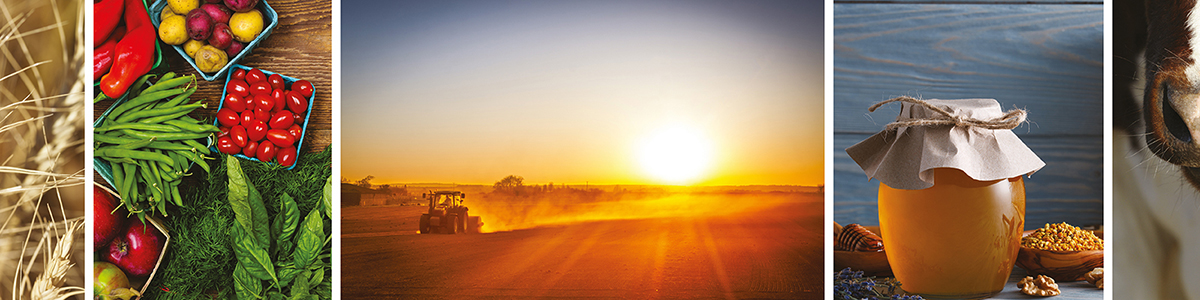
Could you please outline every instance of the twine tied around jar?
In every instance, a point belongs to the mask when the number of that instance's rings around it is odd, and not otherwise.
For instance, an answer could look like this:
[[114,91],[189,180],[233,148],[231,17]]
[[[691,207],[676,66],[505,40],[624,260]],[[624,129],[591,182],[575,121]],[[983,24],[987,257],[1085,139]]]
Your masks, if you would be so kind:
[[981,120],[964,116],[957,115],[929,103],[925,101],[906,96],[902,96],[877,103],[868,108],[868,112],[873,112],[878,108],[883,105],[894,102],[905,102],[920,105],[940,115],[929,118],[908,118],[890,123],[885,126],[886,130],[893,131],[903,127],[926,126],[951,125],[958,127],[976,127],[993,130],[1004,129],[1013,129],[1025,121],[1027,112],[1022,109],[1013,109],[1008,111],[1001,117],[988,120]]

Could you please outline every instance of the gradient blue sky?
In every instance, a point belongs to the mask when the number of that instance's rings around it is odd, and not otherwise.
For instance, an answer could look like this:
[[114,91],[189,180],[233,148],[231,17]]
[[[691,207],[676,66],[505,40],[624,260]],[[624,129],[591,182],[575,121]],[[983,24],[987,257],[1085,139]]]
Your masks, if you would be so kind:
[[342,5],[341,130],[342,176],[355,180],[373,174],[377,182],[424,182],[491,183],[513,173],[535,183],[660,184],[640,169],[634,152],[639,139],[662,127],[680,125],[695,128],[715,142],[716,159],[710,173],[696,185],[786,184],[818,185],[823,183],[823,1],[351,1]]

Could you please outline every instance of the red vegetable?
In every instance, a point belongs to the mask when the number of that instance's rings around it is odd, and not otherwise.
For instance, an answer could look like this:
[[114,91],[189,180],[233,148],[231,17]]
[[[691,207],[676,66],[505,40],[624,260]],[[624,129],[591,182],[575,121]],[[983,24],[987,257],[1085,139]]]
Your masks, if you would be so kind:
[[266,138],[277,146],[284,147],[289,147],[294,145],[295,140],[292,136],[288,131],[279,129],[272,129],[267,131]]
[[93,45],[98,45],[103,41],[110,40],[109,36],[113,33],[120,23],[122,19],[124,6],[124,0],[103,0],[93,4],[94,26]]
[[118,43],[116,49],[116,58],[109,73],[102,77],[100,86],[102,93],[111,98],[120,98],[137,79],[148,72],[154,63],[155,44],[157,40],[156,31],[150,21],[144,5],[141,0],[125,0],[123,14],[125,23],[128,30],[126,34]]
[[246,12],[256,8],[260,0],[224,0],[225,5],[231,9],[237,12]]
[[230,94],[235,94],[242,98],[246,97],[250,95],[250,88],[248,83],[244,81],[236,79],[230,79],[226,86],[226,92]]
[[273,97],[269,95],[255,95],[255,105],[256,109],[271,110],[276,106],[275,101]]
[[287,129],[289,133],[293,136],[294,140],[298,141],[301,140],[302,134],[302,127],[296,124],[294,124]]
[[239,124],[243,126],[244,127],[249,127],[255,119],[254,112],[253,110],[244,110],[240,115],[240,120]]
[[278,149],[277,159],[280,165],[287,166],[291,166],[295,163],[297,158],[296,153],[296,147],[285,147],[279,150]]
[[212,33],[215,24],[212,18],[208,13],[201,9],[194,9],[186,14],[186,27],[188,35],[192,40],[203,41],[208,40]]
[[270,111],[277,112],[281,110],[286,107],[286,91],[281,89],[276,89],[272,91],[271,96],[274,100],[275,107]]
[[271,119],[270,124],[271,129],[287,129],[294,124],[294,114],[285,110],[277,112]]
[[231,136],[226,136],[222,137],[219,137],[217,141],[217,147],[220,152],[232,155],[241,152],[242,149],[233,142]]
[[267,80],[270,84],[273,89],[277,90],[281,90],[285,89],[285,82],[281,75],[276,74],[269,75]]
[[115,55],[118,37],[114,39],[108,39],[98,47],[94,49],[94,78],[100,78],[109,71],[115,59]]
[[252,158],[256,156],[258,147],[260,147],[260,143],[258,142],[249,142],[248,146],[244,148],[243,149],[242,154],[248,157]]
[[248,135],[249,141],[256,142],[262,140],[266,134],[269,129],[266,123],[258,120],[251,121],[251,126],[246,127]]
[[232,80],[240,80],[244,81],[245,79],[246,72],[244,69],[238,68],[233,71],[232,75]]
[[298,113],[294,113],[294,124],[302,124],[305,122],[304,117],[303,115]]
[[233,141],[233,143],[239,147],[245,147],[248,143],[248,137],[247,130],[241,125],[236,125],[231,128],[230,133],[230,137]]
[[232,93],[227,93],[223,103],[223,108],[228,108],[235,112],[235,113],[239,113],[245,110],[245,103],[239,95]]
[[303,97],[298,91],[292,90],[287,93],[288,104],[288,108],[294,112],[298,114],[305,112],[307,109],[308,103],[308,99]]
[[261,108],[256,108],[254,112],[255,119],[264,122],[269,122],[271,117],[270,113],[266,110],[260,109]]
[[230,127],[235,126],[240,124],[240,117],[230,108],[226,107],[221,109],[217,113],[217,117],[219,124]]
[[266,76],[259,68],[253,68],[246,72],[246,83],[253,84],[262,81],[266,81]]
[[259,146],[257,150],[257,158],[264,162],[268,162],[276,158],[278,148],[270,141],[263,141]]
[[272,90],[270,84],[265,81],[258,81],[250,84],[250,93],[253,95],[261,95],[270,96]]
[[225,137],[229,135],[229,133],[230,127],[224,126],[220,126],[219,128],[220,132],[218,133],[217,138]]
[[299,80],[292,84],[292,90],[299,92],[303,97],[307,98],[312,96],[314,92],[314,87],[309,81],[305,80]]

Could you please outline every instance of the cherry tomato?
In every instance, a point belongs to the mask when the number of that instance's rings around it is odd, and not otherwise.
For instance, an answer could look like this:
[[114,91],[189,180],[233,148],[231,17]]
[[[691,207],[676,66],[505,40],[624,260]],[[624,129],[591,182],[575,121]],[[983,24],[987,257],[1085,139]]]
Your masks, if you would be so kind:
[[250,94],[257,96],[259,95],[270,96],[272,90],[269,83],[265,81],[261,81],[251,84],[250,85]]
[[292,89],[298,92],[307,99],[307,98],[312,96],[314,92],[314,87],[309,81],[305,80],[298,80],[292,84]]
[[285,130],[277,129],[272,129],[267,131],[267,139],[273,143],[277,146],[282,147],[289,147],[293,146],[295,140],[292,135]]
[[293,90],[287,92],[287,100],[288,108],[297,114],[305,112],[307,108],[308,104],[308,98],[303,97],[299,92]]
[[255,142],[251,141],[253,142],[249,142],[248,146],[243,148],[242,154],[248,157],[253,158],[257,155],[257,150],[260,146],[260,142]]
[[256,110],[264,110],[271,111],[275,106],[275,102],[274,98],[270,95],[254,95],[255,101],[255,106]]
[[217,148],[220,152],[228,154],[235,154],[239,153],[242,149],[235,144],[232,140],[230,136],[226,136],[218,138],[217,143]]
[[250,95],[250,86],[247,82],[240,80],[229,80],[226,86],[226,93],[239,95],[237,96],[241,97],[245,97]]
[[255,119],[254,112],[251,110],[245,110],[247,111],[243,111],[240,115],[240,120],[239,124],[243,126],[244,127],[249,127]]
[[246,128],[249,140],[249,141],[253,142],[257,142],[263,139],[266,133],[269,129],[266,123],[258,120],[253,120],[251,126],[247,127]]
[[261,121],[265,123],[270,121],[271,116],[269,112],[267,110],[259,109],[261,108],[256,108],[254,112],[255,119]]
[[303,133],[302,128],[298,125],[294,124],[287,129],[289,133],[293,136],[294,140],[298,141],[301,140],[302,135]]
[[232,142],[240,148],[245,147],[249,143],[246,128],[240,125],[235,125],[230,130],[230,138],[234,141]]
[[287,129],[294,124],[294,119],[293,114],[289,111],[284,110],[276,113],[272,116],[269,124],[271,129]]
[[249,95],[241,97],[243,103],[244,111],[252,111],[255,107],[255,103],[254,98],[252,95]]
[[246,71],[243,69],[237,68],[233,71],[232,75],[232,79],[245,81],[243,80],[245,80]]
[[294,113],[294,124],[303,124],[304,120],[304,116],[298,113]]
[[231,109],[234,113],[239,113],[245,110],[245,104],[241,97],[235,94],[231,93],[227,93],[222,105],[224,109],[225,108]]
[[253,84],[258,82],[262,82],[266,80],[266,76],[259,68],[253,68],[245,74],[245,81],[250,84]]
[[259,146],[257,150],[257,158],[264,162],[269,162],[276,157],[278,148],[270,141],[263,141]]
[[270,84],[273,89],[276,89],[281,90],[285,88],[285,82],[281,75],[277,74],[272,74],[268,76],[267,80]]
[[276,89],[272,91],[271,96],[274,100],[275,107],[270,110],[274,113],[286,108],[286,91],[281,89]]
[[296,161],[296,147],[285,147],[278,150],[277,159],[280,165],[287,166],[292,166]]
[[221,108],[217,113],[217,119],[221,125],[231,127],[240,124],[241,119],[236,112],[229,108]]

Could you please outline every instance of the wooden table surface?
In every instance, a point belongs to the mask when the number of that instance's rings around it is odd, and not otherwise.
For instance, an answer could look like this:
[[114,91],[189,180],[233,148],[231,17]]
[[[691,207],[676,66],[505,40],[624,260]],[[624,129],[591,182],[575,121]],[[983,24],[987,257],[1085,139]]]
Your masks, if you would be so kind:
[[[266,2],[279,14],[278,24],[272,33],[238,63],[309,81],[314,85],[316,93],[301,152],[321,152],[332,143],[332,1],[271,0]],[[192,113],[193,117],[213,120],[224,88],[224,77],[211,81],[204,81],[193,67],[169,45],[161,44],[163,52],[163,64],[150,72],[160,74],[170,71],[181,75],[196,74],[199,81],[198,89],[190,99],[205,99],[209,104],[207,109],[199,109]],[[94,105],[95,116],[99,117],[114,101],[105,101]]]
[[904,95],[928,99],[996,98],[1004,109],[1027,108],[1030,122],[1013,130],[1047,165],[1026,180],[1026,230],[1064,221],[1078,226],[1103,224],[1103,130],[1103,86],[1103,4],[1099,1],[954,1],[900,1],[892,2],[839,0],[834,2],[834,85],[833,116],[834,220],[842,224],[878,225],[877,200],[878,180],[869,180],[860,167],[846,154],[845,149],[877,132],[897,117],[899,104],[892,104],[868,114],[867,107],[877,102]]

